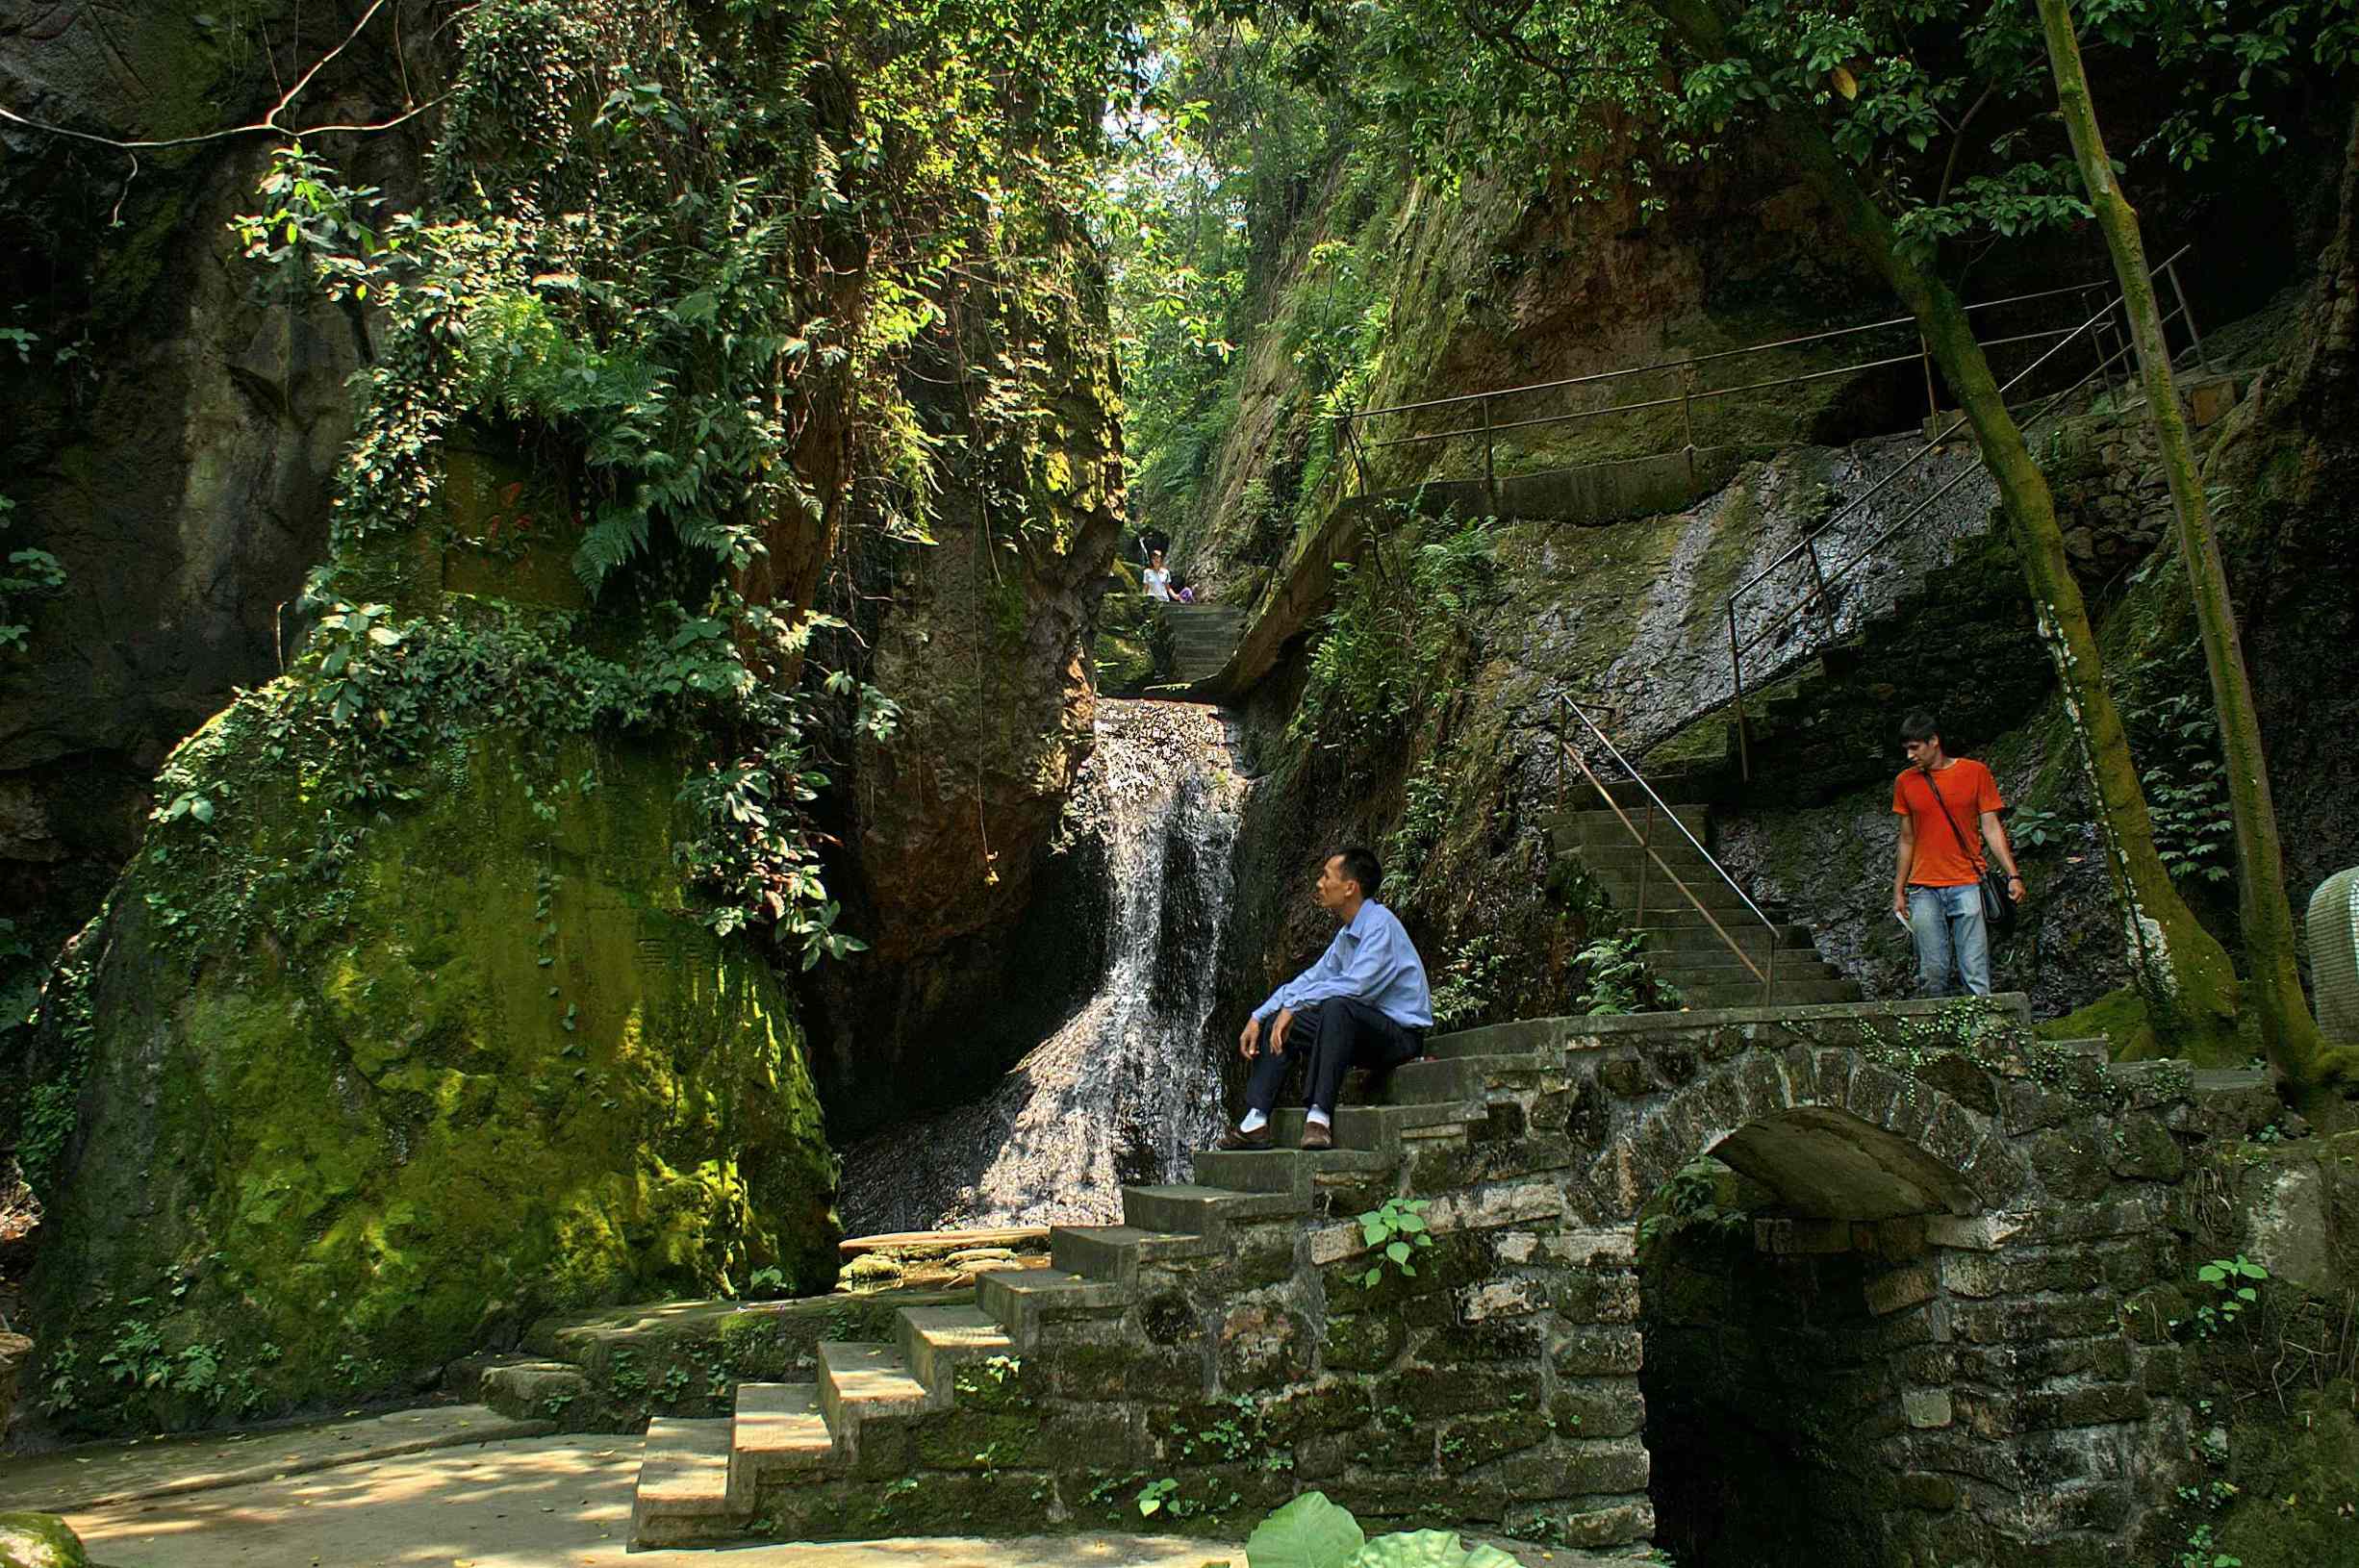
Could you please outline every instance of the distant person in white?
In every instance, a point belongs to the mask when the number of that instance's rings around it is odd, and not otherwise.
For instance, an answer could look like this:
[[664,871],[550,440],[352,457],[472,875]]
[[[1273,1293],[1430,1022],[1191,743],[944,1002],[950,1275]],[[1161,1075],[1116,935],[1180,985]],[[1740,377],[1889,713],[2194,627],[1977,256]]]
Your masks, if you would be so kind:
[[1321,959],[1280,988],[1254,1014],[1240,1034],[1240,1052],[1254,1064],[1246,1094],[1248,1111],[1239,1127],[1218,1141],[1222,1150],[1266,1150],[1274,1147],[1269,1119],[1296,1059],[1307,1061],[1307,1113],[1301,1147],[1314,1150],[1332,1148],[1332,1118],[1346,1072],[1357,1065],[1385,1073],[1419,1056],[1433,1019],[1427,976],[1413,945],[1395,915],[1375,900],[1382,869],[1370,850],[1353,846],[1325,857],[1315,888],[1316,900],[1342,925]]
[[1142,575],[1147,593],[1156,599],[1170,602],[1173,598],[1170,573],[1166,568],[1162,550],[1154,550],[1151,555],[1150,564]]

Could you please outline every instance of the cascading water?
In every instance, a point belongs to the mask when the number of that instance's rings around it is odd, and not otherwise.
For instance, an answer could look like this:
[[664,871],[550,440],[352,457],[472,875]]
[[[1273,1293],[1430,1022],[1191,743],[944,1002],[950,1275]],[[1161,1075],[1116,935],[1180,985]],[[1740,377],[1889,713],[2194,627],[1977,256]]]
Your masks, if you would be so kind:
[[839,1213],[848,1233],[998,1225],[1118,1221],[1123,1182],[1180,1178],[1184,1159],[1221,1130],[1217,1053],[1207,1034],[1231,889],[1234,845],[1246,784],[1235,769],[1228,725],[1215,709],[1187,704],[1101,699],[1095,749],[1079,779],[1067,823],[1072,832],[1098,837],[1106,872],[1107,970],[1090,1000],[976,1101],[865,1141],[845,1154]]

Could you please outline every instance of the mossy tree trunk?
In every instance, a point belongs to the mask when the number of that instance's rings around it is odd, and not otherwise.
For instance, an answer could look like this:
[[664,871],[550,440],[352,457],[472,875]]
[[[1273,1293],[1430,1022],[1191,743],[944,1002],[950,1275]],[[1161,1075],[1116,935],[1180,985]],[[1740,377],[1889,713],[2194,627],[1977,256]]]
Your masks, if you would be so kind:
[[[1805,106],[1774,99],[1763,109],[1764,128],[1800,176],[1834,211],[1853,242],[1888,281],[1917,319],[1932,357],[1958,394],[1994,481],[2063,690],[2067,713],[2093,787],[2132,969],[2157,1037],[2169,1050],[2206,1063],[2236,1059],[2236,975],[2223,947],[2203,928],[2173,885],[2156,851],[2151,822],[2122,723],[2106,685],[2095,637],[2067,554],[2051,493],[2010,412],[1956,292],[1901,245],[1891,218],[1874,202],[1817,118]],[[1744,58],[1722,0],[1646,0],[1688,50],[1709,62]]]
[[2154,294],[2136,212],[2118,185],[2084,70],[2067,0],[2038,0],[2061,107],[2078,164],[2115,266],[2175,511],[2178,537],[2206,659],[2227,771],[2237,855],[2241,928],[2245,950],[2248,993],[2270,1061],[2283,1076],[2304,1087],[2359,1075],[2359,1050],[2330,1051],[2303,998],[2296,966],[2296,939],[2257,708],[2198,464],[2175,388],[2162,313]]

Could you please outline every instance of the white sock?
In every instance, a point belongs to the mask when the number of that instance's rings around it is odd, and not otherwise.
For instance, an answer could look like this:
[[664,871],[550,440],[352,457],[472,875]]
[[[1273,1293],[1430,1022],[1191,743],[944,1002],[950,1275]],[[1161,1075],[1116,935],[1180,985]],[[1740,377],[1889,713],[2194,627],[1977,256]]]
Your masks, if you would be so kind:
[[1249,1108],[1239,1126],[1240,1132],[1249,1134],[1259,1130],[1268,1125],[1268,1117],[1262,1110]]
[[1314,1107],[1307,1110],[1306,1117],[1307,1124],[1322,1126],[1330,1126],[1332,1122],[1332,1113]]

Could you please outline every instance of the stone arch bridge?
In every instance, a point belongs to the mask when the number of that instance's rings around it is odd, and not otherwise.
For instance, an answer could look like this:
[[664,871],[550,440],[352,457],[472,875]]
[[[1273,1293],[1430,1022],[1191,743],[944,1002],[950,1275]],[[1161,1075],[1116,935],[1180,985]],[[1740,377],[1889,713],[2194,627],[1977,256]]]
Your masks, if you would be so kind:
[[[2154,1532],[2190,1460],[2178,1350],[2156,1296],[2185,1277],[2190,1150],[2270,1115],[2258,1081],[2199,1083],[2175,1063],[2112,1067],[2079,1047],[2035,1040],[2020,997],[1980,1002],[1868,1004],[1527,1021],[1451,1035],[1337,1120],[1333,1151],[1294,1151],[1301,1112],[1280,1118],[1280,1151],[1201,1154],[1194,1184],[1126,1189],[1126,1225],[1057,1229],[1053,1268],[986,1276],[973,1305],[903,1309],[892,1344],[821,1344],[815,1383],[741,1384],[733,1419],[652,1422],[633,1525],[639,1544],[1138,1526],[1143,1501],[1179,1527],[1232,1535],[1294,1493],[1316,1486],[1370,1520],[1498,1530],[1575,1550],[1622,1551],[1658,1537],[1658,1498],[1789,1515],[1803,1503],[1870,1562],[1998,1565],[2159,1560]],[[1804,1470],[1734,1483],[1682,1425],[1744,1425]],[[1431,1245],[1392,1264],[1357,1220],[1392,1196],[1421,1198]],[[1719,1246],[1704,1293],[1661,1288],[1656,1259],[1681,1260],[1699,1225]],[[1742,1210],[1701,1201],[1703,1154],[1736,1172]]]

